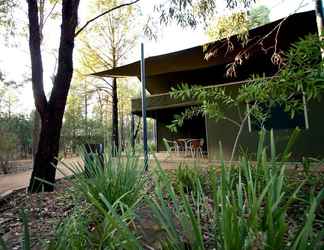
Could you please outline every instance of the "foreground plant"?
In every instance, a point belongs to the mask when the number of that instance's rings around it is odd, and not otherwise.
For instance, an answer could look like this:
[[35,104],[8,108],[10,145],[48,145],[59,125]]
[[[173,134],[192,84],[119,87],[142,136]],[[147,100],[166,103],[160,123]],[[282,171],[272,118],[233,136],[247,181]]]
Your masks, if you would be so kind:
[[198,166],[189,166],[184,164],[180,164],[176,170],[176,190],[183,189],[183,192],[188,193],[192,192],[195,193],[200,190],[197,190],[197,187],[204,186],[205,184],[205,177],[201,169],[198,168]]
[[100,156],[94,153],[87,153],[82,149],[81,157],[84,163],[77,162],[70,165],[62,164],[71,171],[74,176],[71,180],[76,194],[91,203],[94,197],[96,200],[101,202],[104,207],[104,202],[100,198],[100,194],[111,204],[115,204],[118,200],[121,211],[125,205],[125,207],[132,207],[136,205],[143,196],[145,192],[145,188],[144,188],[146,179],[143,168],[140,164],[137,157],[129,155],[113,158],[106,155]]
[[188,249],[188,247],[192,247],[192,249],[204,249],[203,237],[200,218],[200,210],[202,207],[204,195],[198,176],[195,181],[191,184],[196,186],[193,189],[195,193],[191,192],[185,193],[185,189],[181,182],[179,184],[181,188],[179,188],[180,198],[177,194],[173,187],[170,179],[162,169],[158,161],[157,163],[156,178],[154,196],[153,198],[146,197],[146,201],[158,221],[167,234],[167,240],[161,243],[163,249]]
[[135,216],[132,208],[125,208],[121,214],[119,210],[122,206],[118,200],[114,204],[110,204],[104,196],[100,192],[98,200],[90,194],[91,205],[89,203],[86,209],[76,208],[70,216],[58,226],[56,233],[56,239],[50,243],[49,250],[68,250],[91,249],[122,249],[129,250],[141,249],[139,242],[135,234],[130,228],[130,224],[132,223]]
[[[147,201],[159,223],[166,232],[168,249],[208,249],[212,248],[228,250],[253,249],[321,249],[323,245],[320,233],[314,231],[313,226],[316,219],[316,211],[324,195],[324,191],[319,192],[317,196],[312,198],[309,204],[305,209],[305,222],[295,228],[290,228],[288,222],[288,210],[295,201],[299,199],[299,192],[304,183],[300,183],[291,194],[288,189],[285,163],[289,158],[291,148],[298,135],[297,129],[292,135],[286,149],[279,158],[276,152],[273,133],[270,133],[270,146],[265,146],[265,132],[261,132],[260,137],[256,164],[243,157],[237,165],[225,165],[225,161],[221,161],[221,173],[215,172],[211,176],[212,197],[210,198],[202,191],[199,178],[195,176],[199,195],[185,194],[182,188],[178,197],[163,169],[158,168],[155,196]],[[212,224],[212,228],[207,227],[203,224]],[[268,158],[267,152],[271,152]],[[203,217],[207,215],[207,221]]]
[[110,158],[105,155],[102,157],[95,153],[88,153],[82,151],[81,156],[83,163],[75,163],[70,166],[64,165],[70,170],[75,177],[71,179],[72,183],[72,192],[77,203],[76,208],[69,218],[58,226],[56,240],[51,243],[50,249],[141,249],[135,234],[130,228],[135,216],[134,209],[141,200],[145,191],[145,177],[143,170],[138,161],[137,157],[128,155],[124,157]]

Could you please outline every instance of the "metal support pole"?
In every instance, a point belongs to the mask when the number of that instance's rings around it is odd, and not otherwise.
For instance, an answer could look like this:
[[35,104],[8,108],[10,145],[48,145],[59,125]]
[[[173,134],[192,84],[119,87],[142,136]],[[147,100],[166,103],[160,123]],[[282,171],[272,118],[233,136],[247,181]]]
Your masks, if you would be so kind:
[[305,129],[308,130],[309,128],[308,112],[306,99],[305,94],[305,92],[303,92],[302,100],[303,100],[304,113]]
[[134,114],[131,114],[131,139],[130,137],[131,141],[131,145],[133,154],[135,154],[135,139],[134,135],[135,131],[135,121]]
[[141,72],[142,92],[142,108],[143,128],[143,135],[144,155],[144,168],[146,172],[148,169],[148,154],[147,135],[147,130],[146,111],[146,94],[145,79],[146,81],[145,72],[145,66],[144,49],[144,45],[145,44],[141,43]]

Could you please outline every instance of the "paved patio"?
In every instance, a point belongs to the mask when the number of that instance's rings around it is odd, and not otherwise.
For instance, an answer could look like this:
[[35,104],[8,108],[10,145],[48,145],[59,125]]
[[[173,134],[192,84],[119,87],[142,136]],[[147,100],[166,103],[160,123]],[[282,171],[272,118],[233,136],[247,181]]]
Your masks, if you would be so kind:
[[[196,161],[200,167],[208,167],[211,163],[206,159],[202,159],[200,158],[194,159],[190,157],[185,157],[182,155],[178,155],[174,153],[169,154],[161,152],[163,153],[156,153],[154,156],[150,154],[149,169],[156,167],[158,161],[163,169],[168,169],[170,170],[175,169],[181,164],[194,164]],[[32,170],[21,172],[13,174],[5,175],[0,175],[0,200],[4,196],[13,191],[24,188],[28,187]],[[67,175],[71,174],[69,170],[59,163],[58,167],[60,168],[63,173],[56,171],[56,180],[60,179]],[[64,163],[70,164],[71,162],[81,161],[81,159],[77,157],[72,158],[64,159]],[[140,161],[144,159],[143,157],[140,157]]]
[[[181,164],[193,166],[196,165],[202,168],[207,168],[211,166],[219,166],[221,162],[217,161],[211,161],[206,158],[194,158],[182,155],[178,155],[175,153],[160,152],[149,156],[149,170],[154,169],[158,163],[161,167],[166,170],[172,170],[177,168]],[[0,175],[0,199],[7,194],[15,190],[27,187],[29,183],[31,172],[31,170],[27,171],[14,174],[6,175]],[[56,172],[56,179],[60,179],[67,175],[71,175],[70,171],[61,164],[59,163],[58,167],[62,170]],[[299,163],[288,163],[288,170],[296,171],[303,171]],[[72,158],[64,159],[64,163],[71,164],[71,163],[81,161],[80,157],[76,157]],[[311,169],[313,170],[323,172],[324,172],[324,167],[321,163],[321,165]],[[141,156],[139,160],[144,162],[143,156]],[[298,168],[295,167],[299,166]]]

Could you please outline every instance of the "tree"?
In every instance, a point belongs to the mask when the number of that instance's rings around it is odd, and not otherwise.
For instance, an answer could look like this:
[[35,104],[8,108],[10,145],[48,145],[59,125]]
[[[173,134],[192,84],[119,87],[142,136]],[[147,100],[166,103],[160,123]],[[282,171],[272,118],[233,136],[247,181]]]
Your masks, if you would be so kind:
[[73,72],[73,62],[72,58],[73,54],[75,32],[77,25],[79,0],[62,0],[62,20],[60,44],[59,53],[58,68],[49,100],[47,100],[44,90],[43,67],[41,49],[41,40],[40,25],[38,13],[38,4],[36,0],[28,0],[29,38],[29,43],[32,67],[32,83],[36,109],[39,113],[41,118],[41,128],[38,149],[35,158],[29,189],[31,192],[44,190],[45,191],[52,191],[54,187],[39,180],[42,179],[51,183],[55,183],[55,169],[52,164],[57,165],[57,160],[59,145],[60,132],[62,125],[62,121],[67,97]]
[[0,0],[0,30],[1,32],[4,36],[6,44],[8,44],[8,43],[9,36],[14,36],[15,34],[14,30],[15,26],[15,20],[13,16],[14,11],[15,9],[18,5],[18,1],[16,0]]
[[270,11],[266,6],[258,6],[260,7],[253,8],[249,11],[243,11],[235,12],[230,15],[217,17],[208,25],[207,29],[207,33],[209,37],[213,40],[219,40],[223,38],[228,38],[234,35],[238,35],[238,36],[242,42],[246,42],[248,38],[248,34],[249,30],[265,24],[270,21],[269,17]]
[[248,35],[248,33],[250,29],[249,18],[246,12],[237,12],[227,16],[222,16],[216,19],[216,23],[212,23],[212,24],[208,26],[207,31],[208,36],[213,40],[219,40],[224,38],[228,38],[231,36],[238,34],[238,38],[243,42],[247,41]]
[[[140,14],[139,9],[133,6],[129,6],[126,8],[120,9],[109,15],[102,18],[100,24],[97,25],[86,34],[84,36],[83,42],[84,46],[81,51],[83,56],[82,67],[90,73],[108,68],[114,68],[120,65],[127,56],[132,48],[133,48],[138,37],[140,29],[145,25],[138,21]],[[101,79],[99,82],[94,79],[96,85],[96,89],[105,93],[111,98],[112,116],[112,131],[111,138],[112,152],[113,156],[120,148],[119,131],[118,107],[119,100],[118,96],[117,79],[113,78],[112,80]],[[100,11],[107,7],[107,1],[97,0],[93,7]],[[119,5],[121,1],[114,0],[110,2],[110,6]],[[130,29],[130,25],[137,27],[132,30]],[[130,20],[135,20],[131,25]]]
[[270,22],[270,18],[269,17],[270,13],[270,9],[263,5],[256,7],[251,9],[248,13],[251,29],[265,24]]
[[57,159],[59,148],[59,142],[63,116],[69,90],[73,73],[73,54],[75,37],[89,25],[100,17],[116,9],[139,2],[139,0],[117,6],[102,13],[89,21],[76,32],[78,17],[78,9],[80,0],[62,0],[62,3],[61,20],[62,18],[60,40],[58,54],[58,66],[49,100],[47,100],[44,90],[43,67],[41,48],[41,30],[39,16],[39,6],[37,0],[27,0],[28,9],[29,31],[29,42],[32,70],[32,85],[36,109],[39,113],[41,118],[41,126],[40,137],[37,151],[33,165],[33,170],[28,190],[31,192],[48,191],[53,191],[53,185],[49,183],[55,183],[55,177],[56,169]]
[[[172,22],[175,22],[179,25],[183,27],[195,27],[201,24],[206,25],[210,19],[212,19],[217,11],[217,0],[195,0],[197,1],[189,0],[174,0],[170,1],[167,1],[163,3],[156,6],[156,10],[160,15],[160,21],[167,25]],[[254,0],[226,0],[227,8],[232,9],[239,7],[247,9],[256,1]]]
[[0,142],[1,140],[0,147],[0,168],[4,174],[8,174],[9,172],[8,165],[10,159],[11,161],[12,157],[12,156],[16,149],[17,141],[17,136],[13,133],[8,130],[8,127],[4,126],[2,125],[4,124],[0,124]]
[[72,151],[74,152],[78,143],[78,139],[81,135],[81,130],[82,132],[84,123],[83,112],[82,97],[76,92],[78,91],[72,90],[74,91],[70,91],[70,93],[67,102],[66,110],[64,116],[64,122],[62,130],[62,134],[63,140],[64,141],[63,146],[71,146]]

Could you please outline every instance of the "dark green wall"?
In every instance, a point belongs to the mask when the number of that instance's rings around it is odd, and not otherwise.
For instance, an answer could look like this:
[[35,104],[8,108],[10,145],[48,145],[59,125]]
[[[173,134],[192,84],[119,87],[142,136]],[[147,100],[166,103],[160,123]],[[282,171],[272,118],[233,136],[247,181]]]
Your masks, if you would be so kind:
[[[323,108],[324,100],[320,101],[314,101],[308,105],[308,111],[310,128],[307,130],[302,130],[298,139],[293,148],[291,160],[300,160],[303,156],[308,157],[324,158],[324,125]],[[238,128],[226,121],[216,122],[208,119],[207,124],[209,159],[219,159],[219,142],[221,140],[225,159],[230,159],[231,154]],[[247,123],[243,130],[243,132],[239,140],[239,151],[244,151],[254,156],[257,148],[258,134],[256,131],[249,133]],[[277,149],[277,153],[282,153],[292,132],[292,130],[275,130],[274,133]],[[234,119],[236,116],[236,111],[227,111]],[[269,145],[269,140],[266,141]]]

